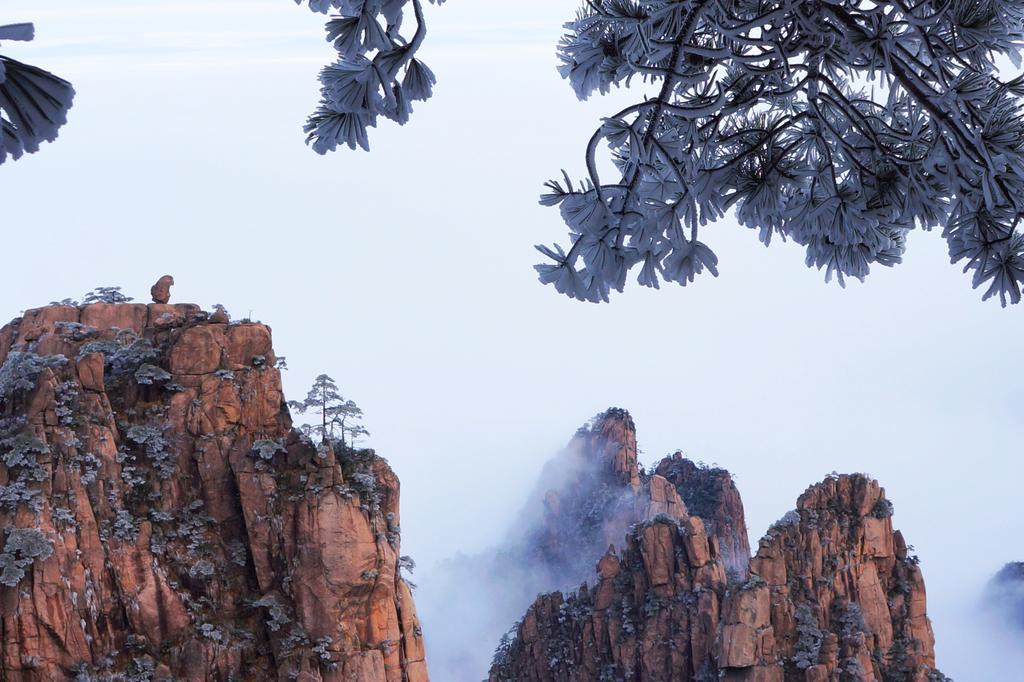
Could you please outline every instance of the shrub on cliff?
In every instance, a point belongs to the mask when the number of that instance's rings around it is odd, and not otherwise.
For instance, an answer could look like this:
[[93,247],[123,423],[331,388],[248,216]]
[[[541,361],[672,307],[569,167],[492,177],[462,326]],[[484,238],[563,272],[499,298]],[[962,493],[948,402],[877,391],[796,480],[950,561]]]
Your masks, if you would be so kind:
[[812,610],[809,606],[801,605],[796,610],[794,614],[798,639],[796,643],[793,661],[797,668],[803,670],[809,668],[817,663],[824,635]]
[[0,368],[0,400],[7,399],[19,391],[30,391],[35,387],[36,381],[44,369],[62,366],[68,361],[62,356],[42,356],[26,351],[11,351]]
[[29,430],[18,430],[22,425],[19,421],[6,420],[0,426],[0,459],[8,470],[8,476],[14,478],[17,471],[16,479],[26,481],[42,481],[46,479],[48,474],[38,461],[39,456],[49,454],[50,449]]
[[892,517],[894,510],[894,506],[890,500],[883,498],[879,498],[873,507],[869,515],[877,519],[883,519]]
[[272,460],[277,453],[287,451],[282,440],[260,439],[253,442],[252,452],[254,456],[264,460]]
[[27,567],[37,559],[46,559],[54,552],[51,542],[38,530],[33,528],[8,528],[4,550],[0,555],[0,583],[10,587],[16,586],[25,575]]
[[120,379],[132,376],[137,383],[146,385],[169,380],[170,374],[158,367],[151,364],[158,361],[160,353],[148,339],[140,338],[131,330],[122,330],[118,335],[117,340],[101,340],[89,341],[80,348],[79,358],[96,351],[104,356],[106,370],[111,378]]
[[126,303],[130,302],[134,299],[121,293],[121,287],[115,286],[105,286],[96,288],[84,296],[82,303],[87,304],[99,303],[114,304]]

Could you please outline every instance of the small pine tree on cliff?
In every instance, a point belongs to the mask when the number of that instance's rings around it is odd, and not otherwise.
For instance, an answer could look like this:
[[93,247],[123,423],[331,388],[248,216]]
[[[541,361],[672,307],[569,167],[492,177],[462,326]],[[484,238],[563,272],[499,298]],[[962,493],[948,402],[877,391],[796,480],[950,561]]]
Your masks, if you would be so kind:
[[343,447],[354,447],[358,438],[370,435],[362,423],[363,412],[354,401],[346,399],[342,396],[334,380],[326,374],[320,374],[315,380],[304,401],[289,401],[288,406],[303,414],[309,411],[319,415],[319,423],[303,425],[299,428],[308,436],[317,438],[321,441],[339,441]]

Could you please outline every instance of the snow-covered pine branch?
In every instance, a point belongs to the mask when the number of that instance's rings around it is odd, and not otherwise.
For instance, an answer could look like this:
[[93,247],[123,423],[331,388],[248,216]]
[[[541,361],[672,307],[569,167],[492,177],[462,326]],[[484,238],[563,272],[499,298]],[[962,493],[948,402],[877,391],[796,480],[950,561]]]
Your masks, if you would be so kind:
[[[307,3],[311,10],[322,13],[337,12],[326,24],[327,37],[339,54],[338,60],[320,71],[321,101],[304,126],[308,142],[320,154],[335,150],[340,145],[369,150],[368,128],[375,127],[379,116],[403,124],[408,121],[414,101],[426,101],[431,95],[436,76],[416,56],[427,33],[421,0],[295,0],[297,4]],[[400,31],[411,10],[414,26],[411,36]],[[436,5],[445,0],[429,0]]]
[[[1024,209],[1024,78],[1000,79],[1004,61],[1019,67],[1024,27],[1024,0],[702,0],[587,0],[559,45],[560,70],[582,100],[638,78],[653,85],[657,95],[605,119],[586,148],[587,179],[575,185],[568,179],[549,182],[541,204],[558,205],[570,232],[570,248],[537,246],[551,262],[537,266],[541,281],[576,299],[598,302],[623,289],[629,272],[637,267],[639,284],[658,288],[660,280],[685,285],[707,270],[717,276],[717,257],[697,233],[730,210],[767,245],[775,235],[806,247],[806,265],[825,270],[826,278],[865,277],[873,264],[891,266],[901,262],[909,229],[942,227],[952,261],[962,263],[986,298],[998,295],[1003,305],[1020,302],[1024,274],[1024,238],[1018,228]],[[604,143],[609,147],[619,176],[610,183],[599,179],[596,153]]]
[[[37,152],[42,141],[52,141],[57,137],[59,128],[66,123],[66,117],[74,96],[74,90],[68,82],[44,70],[0,55],[0,165],[9,157],[16,160],[24,154]],[[0,41],[31,41],[34,37],[34,26],[29,23],[0,25]]]

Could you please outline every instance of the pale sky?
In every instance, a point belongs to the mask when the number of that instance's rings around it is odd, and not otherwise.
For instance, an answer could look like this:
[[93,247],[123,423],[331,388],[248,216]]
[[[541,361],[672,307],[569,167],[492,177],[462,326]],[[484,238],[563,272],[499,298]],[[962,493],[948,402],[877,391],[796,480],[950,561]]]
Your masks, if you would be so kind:
[[36,21],[37,42],[0,45],[4,54],[54,71],[73,82],[79,94],[61,137],[36,155],[0,167],[0,221],[5,249],[0,318],[102,285],[120,285],[141,301],[160,274],[175,275],[174,302],[223,303],[237,318],[250,314],[274,327],[276,350],[289,358],[286,389],[294,399],[317,373],[327,372],[365,409],[372,444],[402,479],[403,549],[423,566],[497,541],[545,462],[591,415],[613,404],[633,412],[647,465],[676,449],[735,472],[754,541],[793,505],[800,492],[832,471],[866,471],[881,481],[896,506],[895,523],[921,556],[941,669],[961,682],[990,679],[979,659],[1024,666],[1024,653],[979,631],[967,615],[985,580],[1008,560],[1024,560],[1020,396],[1024,367],[1016,351],[1024,330],[1024,311],[985,302],[948,258],[939,233],[912,234],[904,264],[842,290],[803,266],[803,252],[791,243],[766,248],[730,218],[700,232],[720,257],[721,276],[654,293],[634,286],[605,306],[571,302],[535,281],[533,243],[565,240],[559,214],[536,203],[544,181],[564,168],[579,177],[587,137],[630,93],[581,105],[555,71],[554,45],[574,0],[453,0],[429,12],[430,35],[421,55],[439,77],[434,99],[421,105],[403,129],[386,122],[371,133],[372,154],[341,151],[321,158],[304,146],[300,124],[316,104],[316,72],[334,54],[322,34],[323,19],[287,0],[73,1],[4,0],[0,22]]

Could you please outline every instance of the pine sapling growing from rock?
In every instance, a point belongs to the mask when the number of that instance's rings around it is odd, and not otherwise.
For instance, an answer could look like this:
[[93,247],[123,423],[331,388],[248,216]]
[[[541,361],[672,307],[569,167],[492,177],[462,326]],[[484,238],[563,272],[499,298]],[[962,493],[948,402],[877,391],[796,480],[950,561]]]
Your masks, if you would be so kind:
[[305,399],[301,401],[289,401],[288,406],[302,414],[311,411],[319,416],[319,423],[303,425],[299,428],[308,436],[315,437],[321,441],[339,442],[345,448],[354,448],[358,438],[370,435],[362,424],[363,412],[354,401],[346,399],[342,396],[334,380],[326,374],[321,374],[316,378]]

